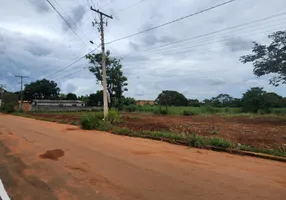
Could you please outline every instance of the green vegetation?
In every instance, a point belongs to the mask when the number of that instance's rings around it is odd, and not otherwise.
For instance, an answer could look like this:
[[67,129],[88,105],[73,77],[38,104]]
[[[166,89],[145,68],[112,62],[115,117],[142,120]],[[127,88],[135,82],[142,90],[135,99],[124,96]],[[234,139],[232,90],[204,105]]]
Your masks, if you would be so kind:
[[238,114],[241,112],[240,108],[217,108],[209,106],[194,107],[186,106],[169,106],[167,110],[157,105],[152,106],[148,105],[144,105],[144,106],[139,105],[137,106],[136,107],[136,111],[139,112],[147,112],[156,114],[165,114],[167,111],[167,114],[172,115],[183,115],[187,116],[194,115],[199,115],[218,114]]
[[[106,62],[106,72],[107,90],[110,96],[111,102],[110,101],[110,106],[118,109],[122,109],[124,100],[123,95],[124,91],[128,91],[127,86],[128,85],[127,81],[127,77],[123,75],[121,60],[121,59],[113,57],[111,55],[110,51],[107,51],[105,56]],[[89,71],[94,74],[98,83],[102,83],[103,80],[102,75],[102,54],[100,53],[96,54],[92,53],[87,55],[86,54],[86,58],[89,62]],[[101,100],[103,99],[102,97]]]
[[10,92],[6,92],[4,93],[3,93],[2,97],[3,105],[2,105],[0,110],[3,112],[7,113],[11,113],[15,112],[15,107],[18,103],[18,97],[19,99],[18,95],[15,94]]
[[[165,131],[154,131],[146,130],[139,132],[137,132],[125,127],[118,127],[117,125],[121,120],[119,115],[116,110],[111,110],[108,116],[109,121],[103,121],[103,113],[95,113],[83,116],[80,123],[83,129],[87,129],[89,130],[94,129],[104,131],[109,131],[115,134],[136,137],[148,138],[156,140],[161,140],[166,141],[171,143],[187,145],[187,146],[199,148],[213,148],[211,147],[220,148],[226,150],[239,150],[255,152],[274,155],[277,156],[286,157],[286,148],[270,149],[265,149],[252,147],[245,145],[236,145],[225,139],[217,137],[210,137],[200,136],[195,134],[189,135]],[[215,129],[212,132],[213,135],[217,135],[220,131]]]
[[239,59],[243,63],[252,63],[254,68],[253,73],[258,77],[269,75],[273,76],[269,80],[272,85],[277,86],[281,83],[286,85],[286,76],[285,71],[286,65],[285,61],[286,53],[285,49],[286,39],[286,31],[277,31],[267,37],[273,41],[267,45],[262,45],[254,41],[254,46],[252,50],[252,54],[243,56]]
[[100,112],[100,113],[87,114],[82,116],[80,122],[82,128],[85,129],[89,130],[93,129],[97,129],[100,125],[101,121],[103,121],[104,115],[103,117],[103,113]]

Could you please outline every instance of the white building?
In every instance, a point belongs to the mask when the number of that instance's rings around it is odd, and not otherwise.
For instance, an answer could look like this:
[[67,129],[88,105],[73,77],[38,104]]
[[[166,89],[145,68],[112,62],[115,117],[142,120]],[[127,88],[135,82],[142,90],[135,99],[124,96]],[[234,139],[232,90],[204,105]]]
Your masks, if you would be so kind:
[[82,101],[78,100],[33,100],[32,102],[32,106],[46,106],[63,107],[84,107],[85,105],[86,104]]

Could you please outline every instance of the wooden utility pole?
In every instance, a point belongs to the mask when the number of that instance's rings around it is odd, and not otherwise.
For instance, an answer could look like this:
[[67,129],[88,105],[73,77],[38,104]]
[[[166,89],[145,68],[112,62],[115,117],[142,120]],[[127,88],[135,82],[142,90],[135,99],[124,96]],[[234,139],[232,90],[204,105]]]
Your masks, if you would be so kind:
[[20,75],[16,76],[18,75],[14,76],[17,77],[21,79],[21,87],[20,100],[21,98],[20,103],[20,110],[23,110],[23,78],[27,78],[27,76],[22,76]]
[[[102,58],[102,74],[103,94],[104,113],[104,118],[105,120],[108,114],[108,105],[107,92],[107,88],[106,71],[106,60],[105,51],[104,34],[104,27],[103,16],[104,16],[108,18],[113,19],[113,17],[106,14],[102,12],[97,9],[97,10],[92,8],[92,5],[90,8],[91,10],[100,14],[100,21],[99,25],[100,25],[101,38],[101,42]],[[107,23],[106,24],[107,26]]]

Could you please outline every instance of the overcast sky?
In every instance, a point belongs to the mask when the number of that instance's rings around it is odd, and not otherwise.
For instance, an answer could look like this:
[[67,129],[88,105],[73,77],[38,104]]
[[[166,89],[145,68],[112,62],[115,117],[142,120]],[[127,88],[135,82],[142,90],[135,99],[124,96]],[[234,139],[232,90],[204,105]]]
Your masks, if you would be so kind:
[[[189,98],[197,98],[201,100],[215,96],[221,93],[227,93],[237,97],[251,87],[262,86],[268,91],[273,91],[286,97],[286,86],[280,86],[276,88],[268,84],[269,77],[256,78],[253,74],[251,64],[243,64],[239,62],[239,56],[251,53],[252,41],[257,41],[261,43],[269,43],[267,35],[278,30],[286,30],[286,14],[279,14],[285,12],[286,0],[238,0],[231,3],[149,32],[138,35],[121,41],[106,45],[106,49],[111,51],[112,56],[123,58],[123,70],[128,79],[128,91],[124,95],[142,99],[155,99],[161,90],[177,90]],[[19,80],[13,75],[24,75],[29,77],[23,81],[28,82],[49,76],[58,70],[68,65],[96,47],[100,40],[97,28],[92,27],[91,22],[97,15],[89,9],[89,3],[113,16],[113,20],[108,19],[108,25],[105,29],[106,42],[132,34],[204,9],[221,3],[227,0],[110,0],[67,0],[49,0],[68,21],[73,28],[73,32],[45,0],[0,0],[0,30],[3,36],[4,44],[0,39],[0,84],[6,84],[8,90],[15,91],[20,89]],[[93,93],[102,88],[96,82],[95,77],[88,71],[85,59],[50,77],[58,83],[62,93],[72,92],[81,95]],[[90,40],[94,41],[95,45],[89,44]],[[227,29],[238,25],[242,25],[235,28]],[[190,38],[184,42],[176,42]],[[216,31],[220,32],[208,34]]]

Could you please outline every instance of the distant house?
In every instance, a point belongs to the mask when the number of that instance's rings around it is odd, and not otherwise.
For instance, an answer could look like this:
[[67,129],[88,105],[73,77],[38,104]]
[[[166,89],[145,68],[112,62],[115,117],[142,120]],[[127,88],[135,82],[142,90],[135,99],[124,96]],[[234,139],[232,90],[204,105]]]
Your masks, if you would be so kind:
[[31,107],[31,111],[49,111],[47,110],[56,111],[75,111],[80,110],[85,107],[85,103],[83,101],[77,100],[33,100],[32,103]]
[[153,100],[137,100],[136,103],[136,105],[154,105],[155,103],[155,101]]

